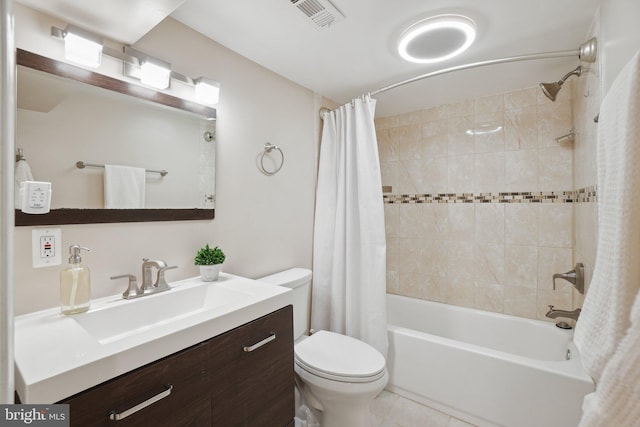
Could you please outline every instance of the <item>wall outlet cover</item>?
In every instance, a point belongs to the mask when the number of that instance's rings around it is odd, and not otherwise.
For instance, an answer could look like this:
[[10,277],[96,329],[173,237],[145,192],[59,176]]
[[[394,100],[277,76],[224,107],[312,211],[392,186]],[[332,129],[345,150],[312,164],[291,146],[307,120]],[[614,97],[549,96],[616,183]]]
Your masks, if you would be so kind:
[[32,231],[32,255],[33,267],[37,268],[61,265],[62,257],[62,249],[61,228],[34,228]]

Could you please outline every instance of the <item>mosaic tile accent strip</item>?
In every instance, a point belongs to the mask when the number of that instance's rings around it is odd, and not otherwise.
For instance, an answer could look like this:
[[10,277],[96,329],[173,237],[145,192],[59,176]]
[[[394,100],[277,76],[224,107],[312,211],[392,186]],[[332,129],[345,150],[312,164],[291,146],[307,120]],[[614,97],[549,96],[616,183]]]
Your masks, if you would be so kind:
[[594,184],[594,186],[590,186],[579,189],[574,192],[575,194],[574,198],[575,202],[597,202],[597,188]]
[[589,202],[596,201],[596,191],[595,186],[590,186],[574,191],[548,192],[511,192],[489,193],[452,193],[422,194],[383,194],[383,202],[389,204],[415,204],[446,203],[450,204],[457,203],[560,203]]

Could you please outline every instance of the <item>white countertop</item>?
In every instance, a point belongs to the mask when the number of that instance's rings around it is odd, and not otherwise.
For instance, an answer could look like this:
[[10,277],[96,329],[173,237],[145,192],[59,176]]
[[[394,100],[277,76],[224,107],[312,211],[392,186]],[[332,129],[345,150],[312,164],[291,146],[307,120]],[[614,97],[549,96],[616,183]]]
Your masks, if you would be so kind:
[[[127,372],[223,333],[293,303],[290,289],[232,275],[221,272],[219,281],[203,283],[199,277],[171,283],[172,290],[131,300],[124,300],[120,294],[92,301],[89,312],[70,316],[60,314],[59,307],[15,317],[15,345],[16,389],[23,403],[53,403]],[[188,308],[181,314],[181,305],[190,302],[181,297],[185,291],[198,293],[198,307]],[[157,304],[160,309],[149,311]],[[119,333],[111,333],[120,327]],[[176,303],[168,306],[167,301]]]

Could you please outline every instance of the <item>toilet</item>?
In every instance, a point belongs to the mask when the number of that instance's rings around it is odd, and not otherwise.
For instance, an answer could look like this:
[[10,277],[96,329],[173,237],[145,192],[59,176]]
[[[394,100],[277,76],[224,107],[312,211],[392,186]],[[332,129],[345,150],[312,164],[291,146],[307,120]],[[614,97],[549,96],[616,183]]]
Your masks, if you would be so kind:
[[389,380],[384,357],[375,348],[355,338],[324,330],[318,331],[310,336],[306,335],[308,328],[312,271],[302,268],[292,268],[257,280],[272,284],[291,288],[293,292],[293,307],[295,369],[298,379],[302,381],[302,392],[307,403],[322,413],[322,427],[370,427],[369,407],[371,402],[384,388]]

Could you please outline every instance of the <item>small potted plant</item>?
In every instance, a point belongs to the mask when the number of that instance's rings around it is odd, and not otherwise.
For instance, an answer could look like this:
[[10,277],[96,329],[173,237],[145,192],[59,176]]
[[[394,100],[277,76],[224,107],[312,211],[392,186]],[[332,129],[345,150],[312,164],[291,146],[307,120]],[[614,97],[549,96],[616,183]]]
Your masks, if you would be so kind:
[[207,243],[206,246],[198,251],[194,259],[194,263],[200,267],[201,280],[206,281],[214,281],[218,279],[222,263],[225,261],[225,253],[217,246],[211,249]]

